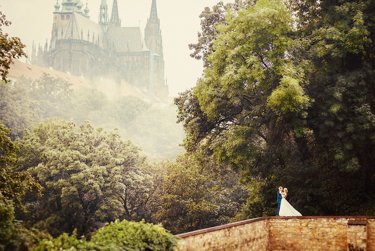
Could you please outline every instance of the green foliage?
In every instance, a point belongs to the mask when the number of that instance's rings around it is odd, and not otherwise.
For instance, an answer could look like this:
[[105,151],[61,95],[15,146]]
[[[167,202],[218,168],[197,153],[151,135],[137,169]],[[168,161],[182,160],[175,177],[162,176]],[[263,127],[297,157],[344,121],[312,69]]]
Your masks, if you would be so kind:
[[28,98],[27,93],[23,88],[15,85],[11,83],[0,82],[0,119],[4,124],[7,128],[11,128],[10,137],[13,141],[17,138],[23,138],[23,129],[31,129],[34,124],[40,120],[40,115],[39,103]]
[[192,157],[184,156],[179,156],[175,163],[171,162],[167,165],[167,173],[163,185],[163,195],[160,209],[157,213],[157,217],[164,227],[170,230],[174,233],[179,233],[186,232],[228,223],[237,212],[240,206],[246,199],[249,193],[248,188],[238,183],[238,175],[228,170],[215,170],[216,167],[206,168],[202,167],[201,163]]
[[21,209],[25,209],[21,203],[21,198],[27,191],[35,190],[40,197],[42,187],[31,177],[30,173],[23,171],[16,171],[12,165],[16,161],[18,148],[6,135],[9,134],[9,130],[0,122],[0,250],[21,250],[38,242],[40,236],[46,236],[46,235],[37,231],[29,231],[24,228],[19,221],[15,220],[14,213],[14,202],[16,202],[16,206]]
[[22,79],[18,80],[15,84],[17,86],[25,89],[30,99],[38,102],[41,110],[41,114],[42,118],[54,117],[55,116],[65,118],[69,117],[69,113],[71,112],[71,101],[72,91],[68,82],[60,78],[55,78],[48,74],[44,73],[40,78],[33,81],[26,79]]
[[107,224],[105,227],[100,229],[92,236],[91,241],[86,241],[85,238],[77,239],[77,231],[74,231],[72,237],[65,233],[55,239],[50,240],[48,239],[42,241],[37,247],[31,250],[37,251],[52,250],[52,251],[56,250],[129,250],[127,251],[135,250],[164,251],[173,250],[177,245],[177,238],[171,234],[160,226],[156,226],[151,224],[147,224],[143,221],[139,222],[130,222],[125,220],[121,222],[118,221]]
[[176,117],[176,106],[172,105],[162,109],[154,108],[149,108],[138,115],[130,124],[131,125],[125,127],[127,131],[128,136],[134,143],[143,147],[144,151],[154,158],[175,158],[183,149],[178,145],[182,143],[184,134],[182,128],[175,123]]
[[[137,145],[142,146],[143,150],[151,156],[159,158],[175,158],[182,149],[178,147],[183,138],[183,132],[179,125],[175,124],[176,113],[176,109],[173,105],[162,109],[153,107],[152,105],[136,97],[129,96],[123,97],[113,100],[109,100],[104,93],[94,89],[80,88],[73,93],[72,103],[73,111],[69,114],[77,124],[83,123],[84,120],[89,120],[93,125],[102,127],[108,129],[119,128],[119,131],[122,136],[129,139]],[[69,115],[64,117],[70,119]]]
[[68,114],[70,115],[69,120],[74,120],[78,124],[82,124],[86,120],[90,121],[94,125],[98,126],[112,121],[107,114],[113,110],[108,108],[110,102],[108,98],[104,93],[92,88],[85,88],[81,87],[73,92],[71,102],[72,111]]
[[121,97],[113,101],[111,105],[111,109],[112,115],[121,125],[123,125],[128,128],[131,127],[126,125],[129,125],[139,116],[146,112],[150,109],[151,105],[143,101],[136,97],[130,96],[126,96],[128,97]]
[[310,129],[314,132],[315,142],[315,155],[320,165],[320,175],[325,200],[322,201],[330,213],[350,214],[356,212],[358,205],[367,205],[373,198],[374,183],[373,179],[375,172],[371,163],[375,160],[374,149],[374,143],[375,124],[373,119],[374,115],[374,74],[375,64],[373,60],[375,53],[374,43],[375,23],[373,19],[374,1],[356,2],[345,1],[338,3],[324,2],[319,9],[308,12],[307,18],[314,12],[318,12],[320,18],[313,24],[306,27],[300,35],[305,42],[316,41],[298,52],[296,56],[306,55],[314,68],[314,74],[309,74],[309,95],[316,101],[309,111],[308,121]]
[[306,96],[304,90],[298,83],[304,79],[297,79],[302,77],[298,75],[292,64],[288,64],[283,66],[282,70],[283,76],[280,80],[280,84],[271,94],[268,98],[267,104],[277,115],[293,114],[297,115],[297,116],[307,109],[310,104],[310,97]]
[[0,192],[0,249],[1,251],[8,250],[14,250],[18,247],[18,243],[20,238],[20,234],[17,230],[17,226],[14,221],[14,209],[12,201],[6,201]]
[[208,56],[212,51],[213,42],[220,34],[216,26],[219,25],[226,25],[228,20],[224,19],[228,9],[236,11],[246,8],[245,9],[254,4],[255,0],[235,0],[235,3],[227,3],[225,6],[222,1],[212,7],[212,11],[209,7],[206,7],[200,15],[202,32],[198,32],[198,44],[189,44],[189,49],[193,51],[190,56],[196,59],[202,59],[204,63],[204,67],[210,67],[211,63],[207,59]]
[[173,249],[177,244],[176,237],[175,237],[159,225],[148,224],[143,221],[139,222],[130,222],[125,220],[121,222],[113,222],[107,225],[103,228],[98,230],[98,232],[94,235],[92,237],[91,241],[107,246],[112,244],[125,250],[153,250],[157,251],[168,250],[175,250]]
[[18,171],[13,168],[12,163],[16,162],[18,148],[11,140],[7,135],[9,131],[0,121],[0,194],[7,200],[13,200],[17,206],[23,208],[21,204],[21,197],[28,191],[35,190],[40,197],[42,188],[31,176],[29,172],[25,171]]
[[38,251],[45,251],[72,250],[91,251],[102,250],[106,250],[108,249],[103,249],[99,247],[99,246],[92,242],[87,242],[85,238],[84,237],[78,238],[77,237],[77,232],[75,229],[70,237],[68,233],[64,233],[58,237],[54,239],[49,238],[47,239],[43,239],[36,247],[31,249],[31,250]]
[[[200,79],[197,87],[193,90],[185,93],[175,100],[179,108],[179,122],[184,122],[184,127],[187,134],[185,141],[185,148],[192,153],[202,148],[219,163],[224,163],[235,169],[241,169],[244,181],[259,184],[257,191],[266,192],[267,196],[262,195],[258,196],[253,195],[255,211],[250,217],[262,216],[270,213],[271,208],[276,204],[271,193],[271,187],[277,187],[273,182],[280,181],[281,173],[289,165],[296,166],[301,165],[301,155],[297,152],[292,156],[292,152],[288,149],[289,145],[295,145],[295,137],[304,133],[304,118],[306,111],[310,104],[310,99],[306,96],[302,87],[306,82],[304,73],[300,66],[294,66],[291,57],[287,57],[286,51],[292,49],[293,41],[289,35],[292,31],[290,27],[292,20],[287,8],[281,1],[257,1],[255,5],[251,5],[239,10],[227,10],[226,25],[220,23],[216,26],[219,33],[213,42],[212,51],[207,56],[207,60],[211,65],[204,70],[204,77]],[[277,178],[271,180],[272,174]],[[316,192],[310,189],[309,194]]]
[[14,218],[14,203],[10,200],[6,200],[0,193],[0,251],[7,251],[28,250],[28,249],[36,246],[42,239],[51,238],[51,236],[47,233],[39,231],[35,229],[27,230],[22,224]]
[[87,234],[96,230],[95,222],[110,221],[117,219],[140,220],[142,216],[142,207],[146,206],[144,202],[152,185],[152,180],[150,176],[143,173],[140,167],[145,160],[139,155],[139,149],[130,142],[122,139],[116,130],[107,132],[101,128],[95,128],[86,122],[77,129],[74,123],[58,119],[47,123],[41,123],[30,132],[26,131],[25,137],[17,142],[20,148],[19,159],[17,163],[17,168],[28,171],[37,179],[44,189],[44,197],[38,198],[31,194],[24,201],[30,213],[19,217],[30,226],[34,226],[39,229],[46,230],[54,236],[57,236],[64,232],[70,233],[77,227],[79,234]]
[[10,67],[13,58],[18,58],[22,56],[26,56],[26,55],[22,49],[26,46],[21,43],[21,42],[19,38],[15,37],[11,37],[9,38],[7,33],[4,34],[2,30],[2,26],[8,26],[12,23],[6,20],[6,16],[0,11],[0,67],[0,74],[2,78],[2,81],[7,82],[8,82],[7,77]]
[[130,96],[122,97],[112,101],[102,92],[93,88],[79,88],[75,90],[70,89],[70,84],[62,79],[53,77],[44,73],[40,78],[35,80],[21,79],[9,86],[3,83],[0,93],[0,118],[11,130],[11,136],[13,140],[23,137],[23,129],[31,130],[32,126],[43,119],[58,117],[80,124],[87,120],[94,125],[110,130],[118,128],[121,135],[131,140],[142,147],[145,152],[154,157],[161,158],[175,158],[182,149],[178,146],[183,141],[183,132],[181,127],[175,123],[176,115],[176,107],[172,105],[164,108],[157,108],[138,98]]
[[183,122],[187,136],[183,143],[190,154],[202,149],[218,163],[223,163],[242,171],[242,180],[249,183],[256,193],[249,198],[237,218],[255,217],[276,214],[275,191],[279,185],[287,186],[291,192],[288,198],[304,215],[322,215],[353,214],[359,205],[366,206],[371,212],[375,188],[373,184],[375,171],[371,164],[375,161],[374,147],[375,131],[374,109],[375,50],[374,43],[375,23],[373,17],[375,1],[354,1],[264,1],[260,0],[241,8],[216,9],[212,12],[206,9],[202,14],[202,31],[193,56],[202,56],[205,63],[204,74],[194,90],[183,93],[175,101],[179,109],[179,122]]

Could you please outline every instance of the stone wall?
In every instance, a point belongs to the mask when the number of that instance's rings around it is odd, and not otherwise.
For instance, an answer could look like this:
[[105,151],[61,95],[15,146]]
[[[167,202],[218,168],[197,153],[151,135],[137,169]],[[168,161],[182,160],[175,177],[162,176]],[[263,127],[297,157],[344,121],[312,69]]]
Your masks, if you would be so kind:
[[367,222],[367,250],[375,250],[375,219],[373,218],[369,219],[368,217]]
[[350,216],[334,217],[264,217],[201,230],[178,235],[181,239],[177,250],[181,251],[202,250],[290,250],[349,250],[349,246],[353,250],[375,250],[375,217],[354,217]]
[[367,236],[366,227],[366,223],[363,219],[334,217],[273,217],[268,219],[270,227],[270,237],[269,250],[347,250],[349,244],[356,248],[362,248],[366,251]]
[[265,250],[269,242],[269,229],[268,222],[260,218],[230,224],[222,226],[205,229],[178,235],[181,239],[179,243],[179,248],[176,250],[182,251],[213,250],[217,251],[234,250],[248,251],[255,250],[253,251]]

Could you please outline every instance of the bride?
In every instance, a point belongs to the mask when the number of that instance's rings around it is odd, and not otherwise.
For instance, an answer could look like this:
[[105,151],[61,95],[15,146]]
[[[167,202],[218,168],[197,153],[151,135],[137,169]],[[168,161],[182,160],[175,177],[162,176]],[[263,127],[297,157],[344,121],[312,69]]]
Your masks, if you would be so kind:
[[279,216],[302,216],[302,214],[295,209],[290,204],[286,199],[288,191],[288,189],[286,188],[283,189],[285,190],[281,193],[282,197],[279,214]]

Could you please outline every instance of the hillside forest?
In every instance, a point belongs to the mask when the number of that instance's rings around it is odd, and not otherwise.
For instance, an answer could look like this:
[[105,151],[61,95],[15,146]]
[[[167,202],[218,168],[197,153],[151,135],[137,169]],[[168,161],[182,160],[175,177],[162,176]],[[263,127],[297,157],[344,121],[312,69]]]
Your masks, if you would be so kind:
[[205,69],[195,88],[180,93],[171,107],[159,109],[135,97],[122,97],[113,101],[95,89],[72,89],[68,82],[46,75],[36,80],[22,79],[15,82],[8,81],[7,74],[13,58],[25,56],[21,40],[2,33],[1,26],[10,25],[5,16],[0,14],[1,78],[0,99],[0,250],[139,250],[172,250],[177,243],[172,235],[250,218],[276,215],[276,192],[279,185],[289,188],[289,202],[304,215],[375,215],[375,64],[375,0],[350,1],[238,0],[225,5],[221,2],[211,8],[206,7],[200,16],[201,26],[197,42],[189,45],[192,57],[202,61]]

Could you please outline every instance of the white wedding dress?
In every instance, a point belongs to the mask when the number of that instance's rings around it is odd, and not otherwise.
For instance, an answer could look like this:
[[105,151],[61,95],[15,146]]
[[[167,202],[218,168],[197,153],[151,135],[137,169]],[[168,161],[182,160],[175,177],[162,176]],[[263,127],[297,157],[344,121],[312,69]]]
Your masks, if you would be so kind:
[[302,214],[295,209],[293,208],[295,207],[291,206],[289,202],[285,199],[285,195],[282,195],[283,198],[282,198],[280,206],[279,216],[302,216]]

